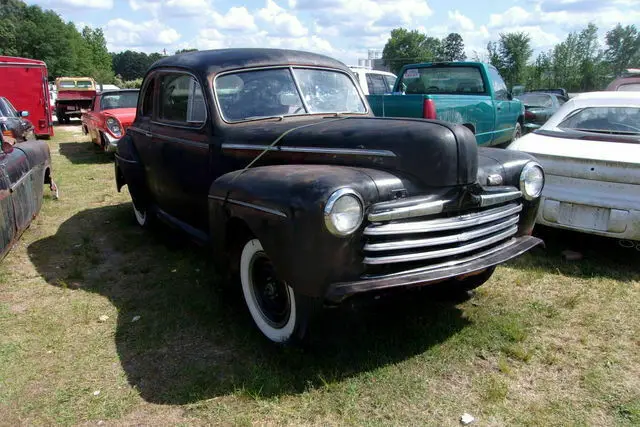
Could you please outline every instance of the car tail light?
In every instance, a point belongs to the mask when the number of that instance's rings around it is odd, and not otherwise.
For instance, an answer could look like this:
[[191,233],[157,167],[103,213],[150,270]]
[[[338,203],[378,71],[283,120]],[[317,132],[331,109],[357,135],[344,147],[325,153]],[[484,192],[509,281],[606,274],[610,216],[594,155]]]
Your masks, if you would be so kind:
[[535,119],[535,114],[530,111],[525,111],[525,119]]
[[423,110],[423,118],[428,119],[436,119],[437,117],[435,104],[433,99],[427,98],[429,99],[424,99]]
[[15,138],[15,135],[14,131],[10,130],[3,130],[2,132],[3,136],[11,138]]

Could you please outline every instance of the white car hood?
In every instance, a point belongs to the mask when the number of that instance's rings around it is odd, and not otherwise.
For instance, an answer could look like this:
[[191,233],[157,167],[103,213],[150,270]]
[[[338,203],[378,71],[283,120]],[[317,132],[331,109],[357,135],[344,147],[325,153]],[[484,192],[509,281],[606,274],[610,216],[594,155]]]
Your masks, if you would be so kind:
[[640,144],[636,143],[629,143],[598,141],[564,138],[531,133],[515,141],[509,145],[508,149],[523,151],[534,155],[540,155],[540,157],[558,157],[623,163],[640,164]]

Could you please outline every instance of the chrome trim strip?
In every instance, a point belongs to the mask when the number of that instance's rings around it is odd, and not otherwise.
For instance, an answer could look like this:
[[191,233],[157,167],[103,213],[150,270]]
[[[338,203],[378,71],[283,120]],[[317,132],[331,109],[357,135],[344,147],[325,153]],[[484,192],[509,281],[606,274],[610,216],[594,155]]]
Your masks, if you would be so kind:
[[132,160],[126,159],[117,154],[117,151],[114,155],[118,161],[122,161],[122,162],[134,164],[138,164],[138,162],[134,160]]
[[16,188],[21,184],[28,178],[30,178],[32,174],[35,170],[35,168],[29,170],[16,181],[12,184],[11,183],[10,188],[9,187],[10,192],[15,192]]
[[390,209],[378,212],[375,211],[386,208],[384,206],[373,206],[373,211],[367,215],[370,222],[374,222],[387,221],[437,214],[442,212],[447,201],[443,200],[436,200],[427,202],[419,203],[412,205],[394,208],[393,205],[388,205]]
[[260,151],[267,149],[270,151],[276,151],[300,153],[332,154],[347,155],[371,156],[386,157],[396,157],[395,153],[391,151],[385,150],[354,149],[332,148],[310,147],[301,147],[279,146],[270,147],[267,145],[241,144],[229,143],[223,143],[221,146],[223,150],[237,150]]
[[240,206],[246,207],[258,210],[267,213],[275,215],[286,218],[287,216],[286,214],[278,210],[273,209],[254,204],[233,199],[227,198],[220,196],[209,195],[208,198],[211,199],[226,202]]
[[430,220],[399,223],[394,223],[379,225],[371,225],[365,228],[364,235],[390,235],[412,233],[423,233],[446,230],[454,230],[483,224],[489,222],[495,221],[512,215],[521,212],[523,208],[520,204],[513,203],[503,206],[483,211],[466,214],[450,218],[441,218]]
[[486,239],[462,246],[426,252],[407,254],[378,257],[364,257],[363,264],[376,265],[403,262],[417,261],[456,255],[472,251],[496,243],[517,233],[518,227],[514,226],[501,233]]
[[506,202],[520,198],[522,195],[522,191],[513,189],[514,190],[507,192],[497,192],[493,194],[489,193],[484,194],[480,195],[480,206],[483,207],[490,206]]
[[468,231],[453,235],[415,240],[407,240],[367,244],[363,247],[365,251],[382,251],[434,246],[446,244],[458,243],[462,243],[497,232],[509,227],[517,224],[519,220],[519,216],[514,216],[506,221],[484,228],[472,231]]
[[417,273],[426,272],[432,270],[449,267],[473,261],[493,254],[494,253],[504,250],[516,243],[516,238],[512,238],[504,243],[484,251],[465,258],[461,258],[445,262],[412,269],[389,274],[375,275],[365,275],[361,278],[366,279],[389,278]]

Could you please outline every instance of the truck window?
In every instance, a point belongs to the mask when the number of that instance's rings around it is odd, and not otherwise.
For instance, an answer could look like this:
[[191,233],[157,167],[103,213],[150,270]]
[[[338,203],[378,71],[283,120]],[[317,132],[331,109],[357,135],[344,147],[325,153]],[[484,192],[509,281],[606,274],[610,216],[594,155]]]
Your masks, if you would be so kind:
[[367,73],[366,75],[369,94],[375,95],[379,95],[388,92],[385,82],[382,75],[370,73]]
[[623,84],[618,87],[617,91],[640,91],[640,83],[633,83],[629,84]]
[[496,99],[503,100],[508,100],[508,90],[506,85],[504,81],[497,70],[493,67],[489,67],[489,77],[492,83],[494,90],[494,94]]
[[456,94],[484,94],[486,91],[482,76],[479,69],[475,67],[455,66],[435,66],[429,67],[410,68],[406,69],[401,77],[401,81],[406,87],[406,94],[433,94],[437,93]]
[[199,84],[192,76],[183,74],[172,73],[160,76],[160,96],[159,111],[158,120],[191,125],[200,125],[205,121],[206,113],[203,94]]

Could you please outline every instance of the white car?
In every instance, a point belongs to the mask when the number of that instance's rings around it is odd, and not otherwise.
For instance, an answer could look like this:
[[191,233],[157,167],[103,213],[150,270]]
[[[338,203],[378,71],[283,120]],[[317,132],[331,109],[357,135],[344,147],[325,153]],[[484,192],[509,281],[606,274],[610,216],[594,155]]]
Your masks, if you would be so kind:
[[382,71],[374,70],[362,67],[357,67],[353,66],[349,68],[356,76],[359,84],[362,90],[365,95],[379,95],[392,92],[397,77],[393,73]]
[[573,230],[620,239],[627,245],[640,247],[640,170],[640,92],[595,92],[581,94],[565,103],[540,129],[513,142],[507,149],[524,151],[535,156],[543,166],[546,176],[537,223],[553,227]]

